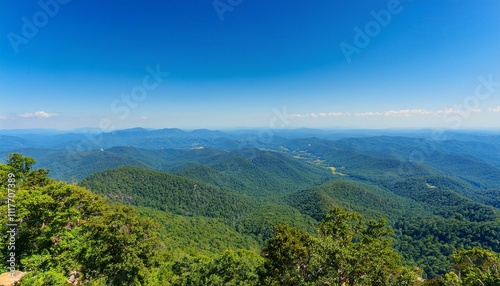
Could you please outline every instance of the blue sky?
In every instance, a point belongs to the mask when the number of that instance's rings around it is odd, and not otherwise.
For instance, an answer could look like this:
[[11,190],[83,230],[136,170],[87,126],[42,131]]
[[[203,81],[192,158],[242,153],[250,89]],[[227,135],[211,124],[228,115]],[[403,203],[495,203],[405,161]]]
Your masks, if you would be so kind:
[[271,1],[267,0],[149,1],[46,0],[36,1],[2,0],[0,6],[0,129],[31,128],[47,128],[68,129],[86,127],[102,127],[102,131],[140,126],[154,128],[178,127],[182,128],[287,127],[400,128],[500,128],[500,1],[354,1]]

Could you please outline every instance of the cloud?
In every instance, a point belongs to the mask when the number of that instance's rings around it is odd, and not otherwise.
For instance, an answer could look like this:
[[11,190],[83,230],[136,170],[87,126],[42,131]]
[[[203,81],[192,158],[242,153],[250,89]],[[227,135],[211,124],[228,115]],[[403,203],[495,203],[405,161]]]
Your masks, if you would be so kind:
[[301,118],[312,117],[312,114],[290,114],[289,117],[294,118]]
[[494,113],[499,112],[500,112],[500,106],[496,106],[498,107],[490,108],[489,107],[488,111],[492,112],[496,112]]
[[[389,117],[407,117],[418,116],[435,115],[439,116],[446,115],[455,114],[463,116],[467,116],[473,113],[480,113],[483,111],[480,109],[463,109],[445,108],[445,109],[433,111],[424,109],[409,109],[393,110],[389,110],[382,112],[378,111],[356,112],[357,113],[343,112],[328,112],[301,114],[290,114],[290,118],[303,118],[334,117],[352,116],[359,117],[378,117],[382,116]],[[490,108],[489,111],[496,112],[500,112],[500,106],[494,108]]]
[[7,120],[7,116],[3,115],[0,115],[0,120]]
[[371,116],[380,116],[384,114],[380,112],[361,112],[359,113],[354,113],[354,116],[362,117]]
[[446,108],[444,109],[435,111],[434,114],[437,115],[447,115],[454,114],[467,117],[470,113],[481,113],[482,111],[482,110],[477,108],[475,109],[458,109],[450,108]]
[[294,118],[305,118],[310,117],[314,118],[321,117],[336,117],[347,116],[351,116],[351,113],[347,112],[328,112],[330,113],[320,112],[322,113],[318,113],[300,114],[290,114],[289,117]]
[[53,117],[58,116],[58,114],[52,113],[48,113],[44,111],[37,111],[34,113],[27,113],[19,114],[19,117],[28,118],[33,118],[44,119]]
[[424,109],[406,109],[402,110],[391,110],[384,112],[384,115],[387,116],[395,116],[400,117],[398,116],[409,117],[415,115],[425,115],[432,114],[432,112]]

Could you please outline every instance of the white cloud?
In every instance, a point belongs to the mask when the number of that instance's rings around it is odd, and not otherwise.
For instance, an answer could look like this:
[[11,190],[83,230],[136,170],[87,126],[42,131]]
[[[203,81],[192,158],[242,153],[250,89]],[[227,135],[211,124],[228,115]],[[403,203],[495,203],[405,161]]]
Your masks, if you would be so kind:
[[311,117],[315,118],[320,117],[336,117],[347,116],[351,116],[351,113],[347,112],[333,112],[325,113],[327,112],[322,112],[320,113],[298,114],[290,114],[289,117],[294,118],[306,118]]
[[469,112],[474,113],[481,113],[482,111],[482,110],[477,108],[475,109],[469,110]]
[[490,108],[489,107],[488,111],[493,112],[500,112],[500,106],[496,106],[498,107]]
[[[434,111],[423,109],[409,109],[393,110],[389,110],[382,112],[376,111],[358,112],[354,113],[346,112],[328,112],[301,114],[291,114],[290,117],[295,118],[306,118],[313,117],[311,118],[324,117],[341,117],[345,116],[368,117],[376,117],[380,116],[393,117],[410,117],[415,116],[438,115],[445,115],[455,114],[464,116],[468,116],[472,113],[480,113],[483,111],[480,109],[472,109],[468,110],[462,109],[447,108],[440,110]],[[500,106],[494,108],[490,108],[489,111],[496,112],[500,112]]]
[[325,114],[327,115],[325,116],[332,116],[336,117],[345,116],[351,116],[351,113],[347,112],[346,113],[340,112],[330,112]]
[[380,112],[362,112],[360,113],[354,113],[354,116],[364,117],[367,116],[380,116],[384,114]]
[[439,110],[435,112],[436,115],[440,115],[451,114],[456,113],[453,108],[444,108],[446,109]]
[[297,113],[293,114],[290,114],[290,117],[294,118],[298,118],[315,117],[319,117],[314,113],[308,113],[304,114]]
[[4,115],[0,115],[0,120],[7,120],[7,117]]
[[58,114],[52,113],[48,113],[44,111],[37,111],[34,113],[27,113],[19,114],[20,117],[27,118],[33,118],[44,119],[53,117],[58,116]]
[[391,110],[384,112],[384,115],[387,116],[398,116],[409,117],[415,115],[425,115],[432,114],[432,112],[424,109],[406,109],[402,110]]
[[435,111],[434,114],[437,115],[447,115],[454,114],[462,116],[467,116],[471,113],[481,113],[482,111],[482,110],[477,108],[475,109],[458,109],[450,108],[446,108],[444,109]]

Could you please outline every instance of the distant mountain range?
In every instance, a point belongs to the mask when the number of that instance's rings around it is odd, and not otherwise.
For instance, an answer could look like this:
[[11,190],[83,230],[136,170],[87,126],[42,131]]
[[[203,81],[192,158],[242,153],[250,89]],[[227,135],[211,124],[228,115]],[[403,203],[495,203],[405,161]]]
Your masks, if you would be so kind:
[[333,140],[338,140],[344,138],[361,138],[383,136],[414,138],[419,138],[434,141],[456,140],[460,141],[477,142],[484,144],[500,144],[500,136],[498,132],[492,131],[445,131],[438,137],[434,136],[435,130],[400,130],[396,129],[378,130],[333,130],[311,129],[304,128],[298,129],[247,129],[227,131],[208,130],[208,129],[184,130],[173,128],[157,129],[134,128],[102,133],[97,129],[86,128],[69,131],[63,131],[50,129],[0,130],[0,151],[9,151],[13,149],[32,148],[55,149],[70,149],[76,151],[81,151],[120,146],[130,146],[145,149],[178,148],[194,148],[202,146],[225,150],[238,149],[245,147],[256,147],[260,148],[276,146],[287,140],[305,138],[315,138]]

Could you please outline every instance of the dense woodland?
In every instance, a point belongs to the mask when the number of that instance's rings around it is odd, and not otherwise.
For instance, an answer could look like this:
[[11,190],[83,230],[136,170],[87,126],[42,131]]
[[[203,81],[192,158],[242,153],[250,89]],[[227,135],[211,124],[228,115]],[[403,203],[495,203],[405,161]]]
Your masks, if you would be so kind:
[[[36,148],[22,154],[31,154],[40,161],[12,152],[0,169],[2,197],[7,198],[8,173],[16,175],[16,222],[19,226],[16,243],[18,269],[28,272],[20,285],[66,285],[68,281],[90,285],[500,285],[500,231],[498,158],[491,151],[495,137],[473,145],[477,150],[476,156],[471,155],[471,144],[442,142],[426,151],[433,159],[409,160],[411,150],[427,143],[423,139],[383,137],[332,140],[315,138],[304,139],[282,138],[262,146],[246,146],[242,149],[141,149],[134,146],[84,151],[70,160],[56,149],[44,153]],[[1,207],[3,261],[8,259],[7,204],[5,200]],[[485,172],[465,172],[462,164],[472,164]],[[227,138],[216,143],[237,148],[241,146]],[[52,176],[51,166],[59,170]],[[181,133],[176,140],[186,140]],[[1,272],[9,271],[4,264]]]

